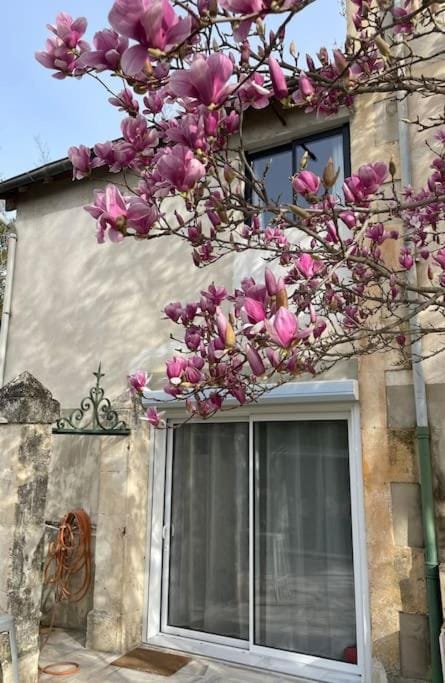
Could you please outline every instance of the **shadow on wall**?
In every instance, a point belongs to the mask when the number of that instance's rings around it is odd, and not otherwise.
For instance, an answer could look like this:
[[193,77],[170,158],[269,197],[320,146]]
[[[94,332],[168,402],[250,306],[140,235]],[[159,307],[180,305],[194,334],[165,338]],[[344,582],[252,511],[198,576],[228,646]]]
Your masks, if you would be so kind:
[[[99,181],[75,184],[60,181],[48,186],[30,191],[18,207],[18,245],[6,374],[8,379],[25,367],[47,385],[65,408],[76,406],[90,383],[91,375],[101,359],[106,376],[104,386],[109,396],[119,395],[126,388],[126,374],[138,365],[149,365],[151,370],[159,369],[174,347],[169,341],[169,333],[177,331],[171,323],[162,319],[162,308],[172,300],[196,300],[201,289],[214,280],[231,288],[231,267],[228,259],[220,263],[217,268],[198,270],[193,266],[190,248],[174,238],[142,242],[129,239],[118,245],[109,243],[101,245],[96,244],[94,222],[81,208],[91,200],[94,187],[100,185]],[[173,211],[176,203],[171,201],[166,211]]]
[[[89,514],[93,526],[97,525],[99,487],[100,452],[100,437],[68,435],[53,435],[53,449],[50,465],[45,520],[58,523],[63,516],[74,509],[82,508]],[[81,601],[74,603],[63,603],[56,608],[54,625],[60,627],[67,627],[77,629],[86,629],[87,616],[93,605],[94,564],[93,560],[93,580],[89,591]],[[54,588],[45,585],[42,596],[42,624],[49,625],[52,616]],[[47,527],[45,537],[45,560],[47,555],[48,546],[56,534],[56,530]],[[78,575],[73,583],[73,588],[79,587],[82,577]],[[92,547],[93,559],[95,556],[95,533],[93,530]]]

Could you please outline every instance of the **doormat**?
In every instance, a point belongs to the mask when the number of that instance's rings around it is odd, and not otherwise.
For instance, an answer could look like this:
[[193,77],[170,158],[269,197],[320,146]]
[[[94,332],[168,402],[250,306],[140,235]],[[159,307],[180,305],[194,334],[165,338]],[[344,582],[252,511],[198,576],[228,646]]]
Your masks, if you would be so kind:
[[139,647],[127,653],[111,663],[114,666],[136,670],[144,672],[157,674],[163,676],[171,676],[186,665],[192,660],[188,657],[158,650]]

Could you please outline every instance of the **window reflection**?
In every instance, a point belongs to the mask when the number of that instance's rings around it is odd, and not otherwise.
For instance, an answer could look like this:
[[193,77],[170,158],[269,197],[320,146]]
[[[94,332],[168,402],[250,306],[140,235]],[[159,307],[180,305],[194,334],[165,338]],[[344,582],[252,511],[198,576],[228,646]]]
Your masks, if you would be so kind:
[[[344,154],[346,130],[342,129],[322,135],[297,140],[286,146],[252,155],[249,161],[256,178],[261,181],[264,179],[265,189],[269,201],[277,203],[292,203],[296,201],[301,205],[307,205],[302,197],[294,198],[291,185],[291,178],[300,168],[304,155],[306,156],[306,169],[318,175],[322,175],[324,169],[330,158],[332,158],[335,168],[340,170],[337,181],[332,191],[333,195],[341,195],[341,190],[344,180],[347,161]],[[274,217],[273,213],[265,212],[262,216],[262,226],[266,227]],[[263,203],[261,198],[254,194],[253,201],[260,207]]]

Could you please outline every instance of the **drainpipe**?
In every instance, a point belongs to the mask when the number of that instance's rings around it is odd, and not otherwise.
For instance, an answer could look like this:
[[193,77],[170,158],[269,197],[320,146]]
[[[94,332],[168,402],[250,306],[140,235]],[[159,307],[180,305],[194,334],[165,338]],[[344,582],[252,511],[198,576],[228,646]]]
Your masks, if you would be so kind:
[[9,322],[11,313],[11,305],[13,286],[15,260],[17,237],[16,233],[10,233],[8,240],[8,252],[6,278],[3,307],[0,331],[0,386],[3,386],[4,382],[9,326]]
[[[442,622],[442,609],[439,576],[439,568],[434,508],[430,438],[430,434],[427,411],[426,389],[422,363],[422,344],[420,339],[412,343],[412,369],[416,418],[416,437],[419,462],[422,514],[425,549],[425,569],[430,641],[432,683],[443,683],[441,658],[439,641]],[[412,185],[409,131],[409,110],[408,97],[398,100],[398,128],[402,186]],[[418,326],[418,320],[416,315],[410,321],[410,329],[413,337]],[[410,272],[411,284],[417,286],[417,273],[415,265]]]

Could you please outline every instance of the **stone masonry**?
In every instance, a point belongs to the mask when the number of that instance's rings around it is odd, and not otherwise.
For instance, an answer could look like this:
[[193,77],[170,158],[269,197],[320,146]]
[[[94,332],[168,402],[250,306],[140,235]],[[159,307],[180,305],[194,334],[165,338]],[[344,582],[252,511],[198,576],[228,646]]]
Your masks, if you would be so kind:
[[[51,426],[59,417],[60,407],[46,388],[27,371],[0,389],[0,612],[12,615],[16,618],[20,680],[27,683],[36,683],[38,679],[39,626],[42,579],[44,519],[51,448]],[[0,658],[4,683],[12,681],[9,663],[8,637],[0,636]]]

